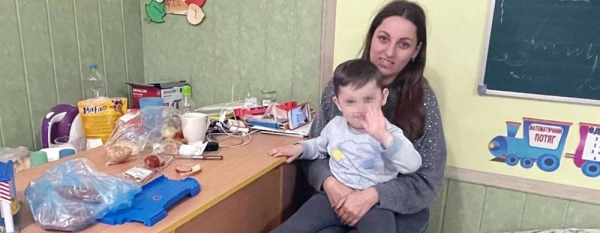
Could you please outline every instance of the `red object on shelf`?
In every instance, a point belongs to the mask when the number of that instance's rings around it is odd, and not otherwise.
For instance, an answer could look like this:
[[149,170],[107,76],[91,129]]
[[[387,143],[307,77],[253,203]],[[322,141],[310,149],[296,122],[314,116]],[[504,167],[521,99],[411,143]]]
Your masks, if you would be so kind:
[[240,108],[234,109],[234,115],[238,117],[245,115],[260,115],[265,114],[266,110],[267,110],[267,106],[262,106],[258,107],[255,107],[247,109],[245,108]]
[[[247,109],[248,108],[238,108],[233,110],[235,116],[238,117],[245,115],[261,115],[265,114],[268,108],[268,106],[261,106],[259,107],[255,107]],[[298,105],[296,101],[290,101],[277,105],[278,108],[283,110],[287,112],[288,111],[289,111]]]
[[278,105],[277,107],[283,110],[288,111],[292,109],[297,106],[297,102],[295,101],[288,101],[290,102],[286,102]]

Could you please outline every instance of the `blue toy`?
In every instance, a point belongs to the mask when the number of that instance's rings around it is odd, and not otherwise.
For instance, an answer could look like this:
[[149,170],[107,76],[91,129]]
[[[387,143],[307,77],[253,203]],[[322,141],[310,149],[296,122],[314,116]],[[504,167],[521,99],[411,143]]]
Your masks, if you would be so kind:
[[519,164],[524,168],[531,168],[535,163],[542,170],[546,172],[551,172],[557,170],[560,165],[560,160],[565,144],[571,123],[529,118],[523,118],[523,138],[515,138],[520,127],[521,123],[507,121],[507,136],[496,136],[489,142],[488,147],[491,154],[497,158],[504,158],[505,163],[510,166],[515,166]]
[[137,194],[134,198],[132,206],[126,209],[121,209],[107,214],[98,221],[100,222],[112,225],[121,224],[128,222],[140,222],[149,227],[154,225],[167,216],[167,209],[186,196],[193,197],[200,193],[201,188],[200,184],[193,178],[188,178],[181,180],[170,180],[163,175],[147,184],[142,187],[142,192]]

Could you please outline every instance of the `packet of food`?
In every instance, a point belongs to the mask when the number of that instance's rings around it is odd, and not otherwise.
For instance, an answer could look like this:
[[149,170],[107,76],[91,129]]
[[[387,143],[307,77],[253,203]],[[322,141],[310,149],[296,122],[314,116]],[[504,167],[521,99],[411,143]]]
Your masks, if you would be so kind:
[[113,98],[101,97],[79,101],[78,103],[78,107],[81,117],[86,138],[100,138],[104,145],[115,127],[117,119],[126,113],[127,107],[127,98]]
[[119,118],[111,135],[108,139],[105,145],[108,159],[106,165],[120,164],[128,161],[136,157],[144,149],[146,142],[146,134],[141,122],[141,118],[136,111],[128,110],[128,113]]
[[155,178],[157,175],[162,174],[162,171],[172,163],[174,159],[174,156],[168,155],[151,154],[146,156],[142,162],[135,165],[123,173],[123,177],[128,180],[135,182],[139,184],[143,184]]

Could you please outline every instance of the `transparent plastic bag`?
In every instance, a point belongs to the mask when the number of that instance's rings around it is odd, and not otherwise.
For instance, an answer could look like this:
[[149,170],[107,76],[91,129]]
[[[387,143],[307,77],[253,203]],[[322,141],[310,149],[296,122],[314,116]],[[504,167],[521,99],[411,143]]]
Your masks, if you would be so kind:
[[29,155],[30,155],[28,148],[24,147],[18,147],[16,148],[0,148],[0,162],[4,162],[13,161],[14,173],[29,169],[30,167]]
[[106,154],[108,158],[106,165],[120,164],[128,161],[133,158],[137,157],[144,148],[147,140],[147,136],[142,123],[140,115],[136,112],[129,112],[123,116],[118,120],[115,128],[108,139],[105,147],[106,149]]
[[80,231],[86,228],[110,211],[131,207],[134,195],[142,191],[141,186],[117,177],[98,172],[88,159],[83,158],[67,161],[48,170],[38,179],[30,183],[24,192],[35,221],[45,230],[74,231]]
[[154,144],[160,142],[165,139],[170,139],[183,140],[181,117],[177,109],[167,106],[149,106],[140,110],[140,114],[144,128],[148,137],[147,138],[149,144]]
[[155,154],[162,154],[160,153],[175,155],[179,153],[179,150],[183,144],[183,143],[177,140],[168,138],[153,144],[152,147],[152,153]]

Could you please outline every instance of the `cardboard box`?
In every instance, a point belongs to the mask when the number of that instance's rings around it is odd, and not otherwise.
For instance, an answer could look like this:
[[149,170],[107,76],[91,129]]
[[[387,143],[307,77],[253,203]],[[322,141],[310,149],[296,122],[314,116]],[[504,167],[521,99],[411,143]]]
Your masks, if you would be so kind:
[[179,110],[179,103],[182,99],[182,87],[187,84],[185,80],[180,81],[176,81],[155,83],[142,84],[136,83],[131,83],[127,82],[128,85],[131,86],[131,91],[132,95],[131,98],[132,108],[139,108],[139,99],[146,97],[160,97],[164,99],[165,105],[171,106]]

